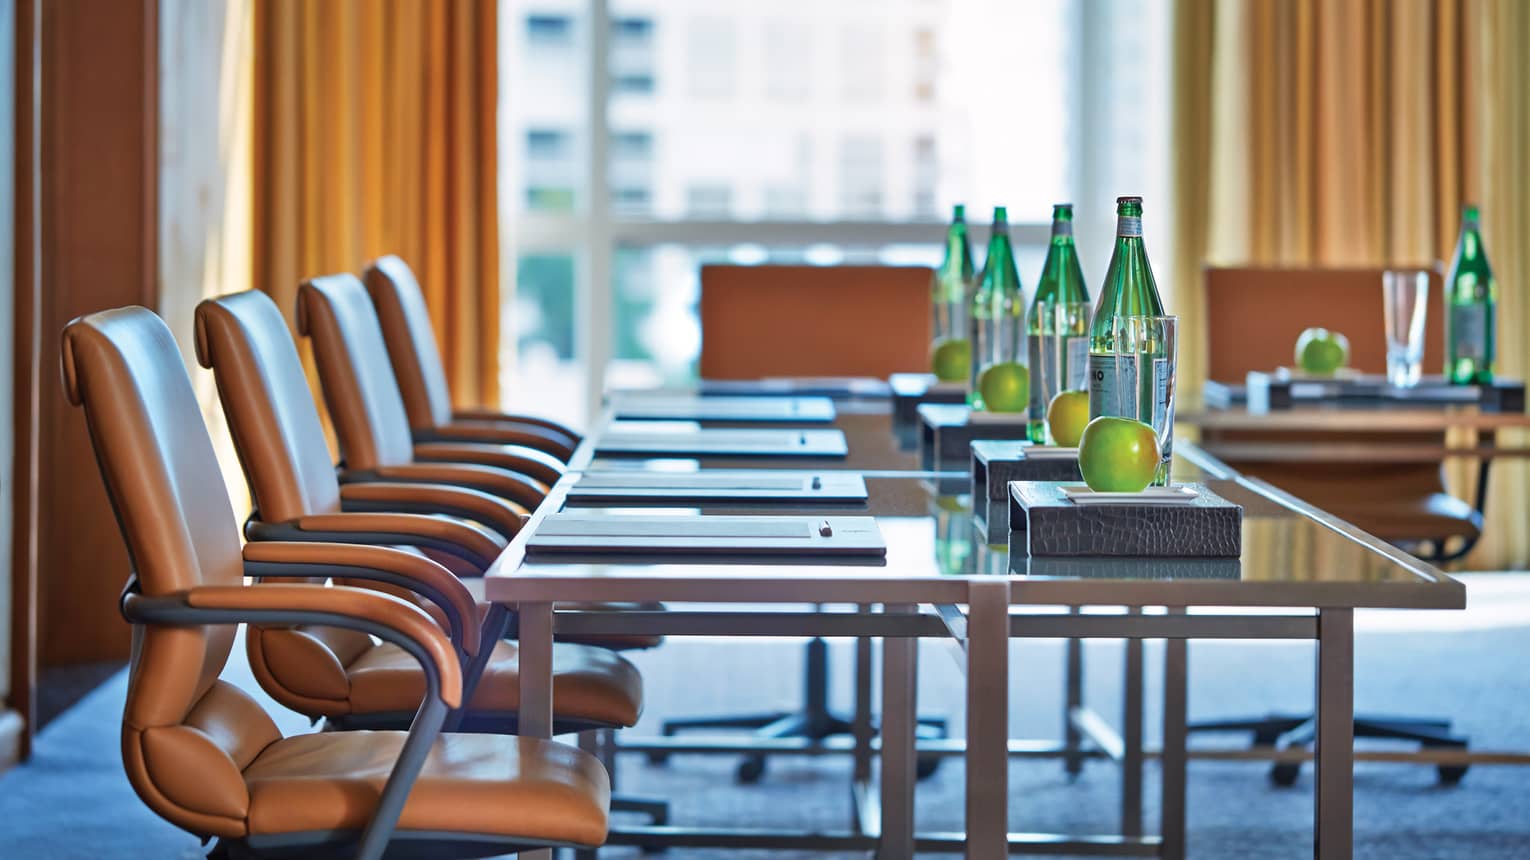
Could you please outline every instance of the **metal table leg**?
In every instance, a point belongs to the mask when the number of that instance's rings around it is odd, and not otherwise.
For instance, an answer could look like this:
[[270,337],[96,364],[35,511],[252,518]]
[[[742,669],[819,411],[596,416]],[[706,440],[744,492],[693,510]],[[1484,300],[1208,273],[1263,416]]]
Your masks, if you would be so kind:
[[966,668],[967,691],[966,806],[967,858],[1003,858],[1008,852],[1008,702],[1009,656],[1008,615],[1009,589],[1007,579],[973,581],[969,587]]
[[1322,609],[1318,618],[1316,789],[1315,796],[1315,856],[1327,860],[1349,860],[1353,849],[1353,774],[1354,752],[1353,699],[1354,666],[1353,657],[1353,609]]
[[[549,603],[524,603],[519,605],[519,735],[546,739],[552,736],[553,715],[552,670],[553,630],[553,605]],[[524,852],[519,856],[524,860],[552,860],[553,853],[549,848],[535,851]]]
[[[1144,705],[1143,701],[1144,641],[1139,638],[1128,638],[1125,643],[1123,719],[1121,735],[1124,755],[1121,764],[1121,834],[1135,837],[1143,834],[1142,794],[1144,774],[1143,735]],[[1130,615],[1142,615],[1139,607],[1129,610]]]
[[[1186,815],[1187,671],[1187,657],[1188,641],[1182,637],[1165,640],[1163,735],[1161,761],[1161,810],[1160,832],[1162,841],[1159,855],[1166,860],[1183,860],[1185,853]],[[1170,608],[1170,614],[1183,614],[1184,609]]]
[[[885,637],[883,641],[883,672],[880,773],[881,815],[880,840],[877,856],[880,860],[908,860],[914,855],[914,797],[916,777],[915,734],[917,700],[916,689],[918,640],[910,637]],[[910,614],[916,609],[912,605],[890,604],[883,608],[889,614]]]

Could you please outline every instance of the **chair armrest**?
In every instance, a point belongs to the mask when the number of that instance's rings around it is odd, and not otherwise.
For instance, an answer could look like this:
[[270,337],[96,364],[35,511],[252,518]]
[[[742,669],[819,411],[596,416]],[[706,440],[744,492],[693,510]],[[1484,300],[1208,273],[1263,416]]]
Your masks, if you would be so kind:
[[340,488],[342,510],[346,512],[439,514],[468,519],[491,527],[507,540],[512,539],[524,524],[526,517],[515,505],[483,491],[465,487],[423,483],[378,481],[342,484]]
[[486,465],[523,474],[549,488],[562,477],[565,466],[563,462],[543,451],[522,446],[467,442],[432,442],[417,444],[413,450],[415,462],[453,462]]
[[415,431],[414,442],[467,442],[518,445],[543,451],[566,463],[579,442],[573,437],[543,426],[506,420],[459,419],[447,424]]
[[576,445],[583,440],[583,435],[565,424],[554,420],[522,413],[509,413],[496,410],[477,408],[464,408],[453,410],[452,421],[513,422],[535,426],[555,431],[567,437]]
[[341,474],[342,482],[381,480],[391,482],[445,484],[471,488],[488,493],[520,506],[529,512],[535,510],[545,498],[546,490],[530,478],[507,470],[479,464],[436,462],[416,463],[379,467],[363,472],[346,471]]
[[454,555],[470,563],[481,572],[494,562],[507,544],[502,538],[486,529],[468,522],[430,515],[369,513],[337,513],[306,516],[280,523],[268,523],[252,520],[246,526],[246,537],[252,541],[285,541],[383,545],[408,545],[432,549]]
[[481,623],[476,600],[458,578],[445,568],[427,558],[387,547],[313,542],[252,542],[244,547],[245,575],[256,578],[289,576],[338,578],[381,582],[403,588],[426,597],[442,609],[448,620],[454,645],[470,657],[478,653],[481,642]]
[[133,623],[199,626],[210,624],[314,624],[360,630],[398,645],[417,659],[426,673],[428,695],[452,710],[462,705],[462,672],[450,642],[433,619],[422,610],[396,597],[368,589],[300,584],[269,584],[256,586],[201,586],[163,597],[146,597],[131,589],[122,596],[122,614]]

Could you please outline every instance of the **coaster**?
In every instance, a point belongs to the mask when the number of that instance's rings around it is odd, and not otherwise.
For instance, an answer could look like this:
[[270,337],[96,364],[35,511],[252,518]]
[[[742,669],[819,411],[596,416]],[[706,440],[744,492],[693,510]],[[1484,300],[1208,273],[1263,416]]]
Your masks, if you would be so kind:
[[1166,487],[1150,487],[1138,493],[1118,492],[1097,492],[1085,486],[1067,486],[1060,488],[1061,494],[1075,505],[1157,506],[1193,504],[1199,495],[1194,487],[1185,485]]
[[1026,448],[1023,455],[1025,459],[1040,460],[1076,460],[1078,456],[1078,447],[1049,446],[1045,445],[1033,445]]
[[974,410],[968,414],[968,422],[972,424],[996,424],[1005,425],[1024,424],[1028,422],[1028,412],[997,412]]

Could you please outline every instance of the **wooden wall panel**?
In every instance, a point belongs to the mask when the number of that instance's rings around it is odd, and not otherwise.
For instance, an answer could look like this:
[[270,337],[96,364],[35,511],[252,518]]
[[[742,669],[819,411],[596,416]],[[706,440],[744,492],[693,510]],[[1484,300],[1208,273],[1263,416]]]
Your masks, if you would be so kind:
[[40,345],[38,364],[38,502],[36,566],[38,605],[38,662],[42,666],[126,657],[131,633],[118,614],[116,600],[129,571],[129,562],[97,471],[82,413],[65,402],[58,381],[59,336],[68,320],[82,314],[130,303],[156,307],[157,73],[157,0],[54,0],[41,6]]

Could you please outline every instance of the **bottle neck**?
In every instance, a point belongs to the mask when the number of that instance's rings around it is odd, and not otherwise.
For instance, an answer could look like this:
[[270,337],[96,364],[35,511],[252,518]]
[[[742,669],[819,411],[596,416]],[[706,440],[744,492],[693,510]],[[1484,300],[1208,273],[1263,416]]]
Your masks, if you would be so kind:
[[1053,221],[1051,231],[1051,239],[1053,244],[1071,244],[1073,240],[1073,224],[1071,220],[1064,220],[1058,219]]
[[1117,235],[1118,239],[1135,238],[1140,239],[1142,235],[1141,215],[1120,214],[1118,218]]

